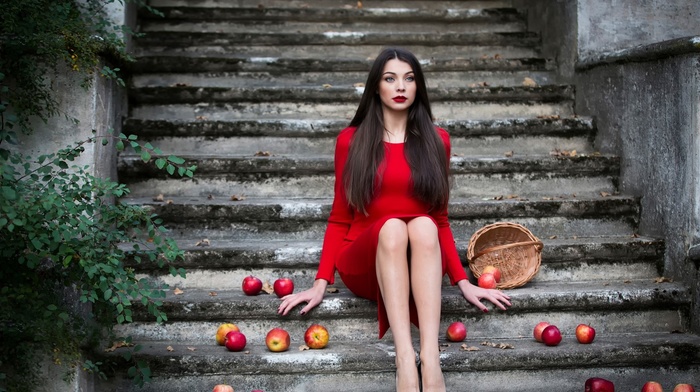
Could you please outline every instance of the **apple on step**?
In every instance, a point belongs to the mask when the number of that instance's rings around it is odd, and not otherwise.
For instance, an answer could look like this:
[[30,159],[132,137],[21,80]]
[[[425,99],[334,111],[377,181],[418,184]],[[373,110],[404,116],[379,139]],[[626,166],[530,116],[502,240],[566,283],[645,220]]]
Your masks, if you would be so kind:
[[589,344],[593,342],[596,333],[595,329],[588,325],[583,324],[579,324],[576,329],[575,332],[576,337],[579,343],[584,344]]
[[542,333],[545,328],[550,325],[548,322],[542,321],[537,324],[534,329],[533,334],[534,337],[536,341],[541,342],[542,342]]
[[467,330],[465,325],[461,322],[457,321],[450,324],[446,331],[446,336],[449,341],[456,342],[460,342],[466,339],[467,334]]
[[225,344],[226,336],[229,332],[234,331],[240,332],[239,328],[234,324],[230,323],[222,323],[218,328],[216,334],[216,341],[218,345],[223,345]]
[[489,273],[491,273],[494,277],[496,281],[496,283],[500,283],[501,279],[501,270],[496,267],[492,265],[488,265],[482,270],[482,274]]
[[647,381],[643,386],[641,390],[641,392],[663,392],[663,390],[662,385],[655,381]]
[[602,378],[589,378],[585,383],[585,392],[614,392],[615,390],[613,382]]
[[328,343],[329,339],[329,334],[326,328],[318,324],[315,324],[308,327],[304,335],[305,344],[312,349],[321,349],[325,347]]
[[677,384],[673,390],[673,392],[695,392],[695,390],[693,386],[689,384],[683,383],[681,384]]
[[288,332],[281,328],[274,328],[267,333],[265,342],[268,349],[273,352],[282,352],[288,350],[290,343],[290,337]]
[[495,289],[497,285],[496,280],[493,274],[487,273],[483,273],[478,279],[478,286],[482,288],[489,289]]
[[273,287],[275,294],[280,298],[293,293],[294,288],[294,284],[291,278],[281,278],[274,281]]
[[217,385],[213,388],[213,392],[234,392],[234,390],[230,385],[220,384],[218,385]]
[[263,285],[262,281],[256,277],[251,275],[244,278],[242,285],[242,289],[245,294],[249,296],[253,296],[258,294],[261,292]]
[[238,331],[231,331],[226,335],[225,346],[229,351],[235,351],[233,352],[241,351],[245,348],[246,344],[246,338],[244,334]]
[[548,325],[542,332],[542,340],[546,346],[557,346],[561,342],[562,338],[560,330],[554,325]]

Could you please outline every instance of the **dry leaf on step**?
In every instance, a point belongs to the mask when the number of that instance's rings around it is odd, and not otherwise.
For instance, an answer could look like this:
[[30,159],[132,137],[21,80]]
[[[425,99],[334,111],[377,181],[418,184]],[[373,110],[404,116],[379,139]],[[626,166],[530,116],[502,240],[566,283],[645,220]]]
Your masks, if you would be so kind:
[[333,86],[330,84],[326,84],[328,83],[324,84],[321,86],[324,88],[330,88]]
[[480,351],[480,348],[473,346],[468,346],[467,344],[463,344],[460,346],[460,350],[465,351]]
[[555,239],[559,236],[555,235],[553,235],[548,238],[550,239]]
[[339,289],[335,287],[327,287],[326,290],[326,292],[330,294],[339,293]]
[[158,202],[163,202],[164,200],[164,195],[162,194],[160,194],[156,196],[153,199],[153,201]]
[[206,238],[199,241],[194,245],[198,247],[203,246],[210,246],[210,241]]
[[207,120],[207,117],[205,116],[196,116],[195,119],[198,120],[202,121]]
[[112,352],[116,350],[117,348],[126,347],[130,347],[134,345],[135,344],[129,343],[125,342],[127,341],[117,341],[119,342],[114,342],[112,346],[103,350],[106,352]]
[[186,348],[190,351],[196,351],[196,348],[194,347],[188,347]]
[[509,151],[504,154],[506,158],[507,157],[508,158],[513,157],[514,153],[514,151]]
[[208,201],[209,200],[213,200],[214,198],[214,196],[210,194],[210,195],[207,196]]
[[523,86],[528,87],[537,87],[538,85],[534,80],[528,77],[525,77],[522,83]]
[[272,285],[271,285],[269,281],[267,281],[263,284],[262,291],[268,293],[266,294],[270,294],[274,293],[274,289]]
[[601,197],[608,197],[612,195],[608,192],[602,191],[600,193]]
[[494,55],[494,59],[499,60],[503,57],[499,54],[495,54],[497,55]]
[[166,204],[171,205],[169,204],[173,204],[173,200],[172,199],[168,199],[166,202]]
[[209,296],[214,297],[218,295],[217,292],[213,291],[211,291],[210,293],[209,291]]
[[510,199],[514,199],[518,198],[518,195],[509,195],[505,198]]
[[539,119],[543,119],[556,120],[560,119],[560,116],[558,115],[540,115],[536,117]]
[[173,290],[174,295],[180,295],[184,293],[184,291],[177,287]]
[[174,348],[171,346],[167,346],[166,349],[167,351],[172,352],[174,351]]
[[232,200],[230,201],[240,201],[245,200],[245,197],[241,195],[232,195],[230,199]]
[[488,346],[501,349],[512,349],[516,348],[513,345],[505,343],[497,343],[485,341],[481,343],[481,345],[486,346]]
[[299,351],[305,351],[311,349],[306,345],[302,345],[299,347]]
[[360,83],[356,83],[352,86],[357,87],[365,87],[365,83],[358,82]]
[[268,157],[272,155],[269,151],[259,151],[255,153],[254,156],[257,156]]
[[658,277],[654,279],[655,283],[672,283],[673,281],[672,279],[668,278],[661,276],[663,277]]
[[183,87],[190,86],[186,83],[175,83],[175,85],[173,86],[178,87]]
[[449,349],[450,344],[446,343],[443,343],[439,345],[439,352],[443,352],[447,350],[448,347]]

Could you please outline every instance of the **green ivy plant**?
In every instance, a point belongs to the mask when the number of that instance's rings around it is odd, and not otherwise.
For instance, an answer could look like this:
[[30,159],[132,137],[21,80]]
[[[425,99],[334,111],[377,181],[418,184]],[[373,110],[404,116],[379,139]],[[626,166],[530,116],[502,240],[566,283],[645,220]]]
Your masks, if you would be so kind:
[[[111,22],[101,10],[105,5],[120,0],[6,0],[0,12],[0,244],[0,370],[0,391],[33,391],[41,384],[39,360],[48,356],[56,363],[105,377],[109,364],[82,358],[81,352],[93,350],[108,338],[113,326],[132,321],[134,305],[142,307],[159,322],[167,321],[167,315],[160,310],[167,287],[138,277],[134,268],[139,264],[168,269],[173,276],[186,277],[183,269],[174,267],[174,262],[184,254],[168,236],[161,220],[147,209],[113,201],[130,193],[125,185],[92,175],[88,167],[76,165],[76,160],[89,144],[115,145],[118,150],[132,149],[146,162],[151,162],[171,175],[193,177],[195,167],[186,165],[182,158],[167,155],[150,144],[139,141],[136,135],[112,134],[105,136],[94,135],[51,154],[34,157],[24,154],[11,147],[18,141],[17,131],[31,133],[32,118],[47,119],[60,113],[60,103],[53,97],[46,75],[60,71],[82,73],[87,85],[96,71],[123,86],[118,67],[98,66],[105,55],[127,63],[130,59],[124,50],[123,37],[132,32]],[[126,337],[118,343],[129,348],[121,355],[133,364],[128,372],[138,385],[151,378],[148,364],[134,359],[133,353],[141,349]],[[132,0],[139,5],[149,7],[141,0]]]

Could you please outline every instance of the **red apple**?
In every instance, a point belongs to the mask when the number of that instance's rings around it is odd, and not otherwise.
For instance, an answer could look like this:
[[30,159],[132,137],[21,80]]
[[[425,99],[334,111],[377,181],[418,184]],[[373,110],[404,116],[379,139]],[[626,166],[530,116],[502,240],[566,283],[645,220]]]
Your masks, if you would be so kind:
[[242,285],[242,289],[245,294],[249,296],[253,296],[258,294],[262,291],[263,284],[261,280],[251,275],[244,278]]
[[682,384],[677,384],[673,390],[673,392],[695,392],[695,390],[693,386],[689,384],[684,384],[686,383]]
[[614,392],[614,385],[611,381],[601,378],[589,378],[585,383],[585,392]]
[[492,265],[488,265],[482,270],[482,274],[491,273],[494,277],[497,283],[500,283],[501,279],[501,271],[496,267]]
[[487,273],[480,275],[478,279],[478,286],[482,288],[491,289],[495,289],[496,287],[496,280],[493,274]]
[[553,325],[548,325],[542,332],[542,341],[548,346],[557,346],[561,342],[562,338],[560,331],[557,327]]
[[273,287],[275,294],[280,298],[293,293],[294,288],[294,284],[292,280],[288,278],[281,278],[274,281]]
[[226,336],[229,332],[234,331],[240,332],[239,328],[234,324],[230,323],[224,323],[219,326],[216,333],[216,341],[218,345],[224,345],[225,343]]
[[652,381],[647,381],[643,386],[641,390],[641,392],[663,392],[663,390],[662,386],[658,382]]
[[214,386],[213,392],[234,392],[233,388],[231,386],[222,384],[221,384]]
[[326,328],[318,324],[314,324],[309,327],[306,331],[304,335],[304,339],[307,346],[312,349],[321,349],[325,347],[328,343],[329,339],[329,334]]
[[290,342],[290,337],[287,331],[281,328],[274,328],[267,333],[265,342],[268,349],[273,352],[281,352],[285,351],[289,348]]
[[446,331],[446,335],[448,340],[454,342],[460,342],[466,339],[467,334],[467,330],[465,325],[461,322],[457,321],[449,325]]
[[542,342],[542,333],[545,328],[550,325],[548,322],[542,322],[538,323],[535,327],[533,333],[533,335],[536,341],[541,342]]
[[236,331],[231,331],[226,335],[225,346],[229,351],[241,351],[245,348],[246,344],[246,338],[244,334],[240,332]]
[[576,337],[579,343],[584,344],[588,344],[592,343],[595,337],[595,329],[589,325],[581,324],[577,326],[575,331]]

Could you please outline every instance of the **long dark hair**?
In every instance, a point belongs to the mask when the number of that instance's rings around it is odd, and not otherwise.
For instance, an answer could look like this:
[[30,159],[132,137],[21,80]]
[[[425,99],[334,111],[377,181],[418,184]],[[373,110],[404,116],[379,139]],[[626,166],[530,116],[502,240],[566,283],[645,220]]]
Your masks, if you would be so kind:
[[443,142],[433,122],[424,76],[417,58],[407,50],[396,48],[389,48],[382,51],[375,60],[370,70],[359,106],[350,125],[357,128],[352,139],[343,175],[343,182],[349,204],[364,214],[375,193],[376,185],[380,183],[382,173],[377,173],[384,156],[383,132],[384,128],[382,101],[377,93],[385,65],[389,60],[397,59],[411,65],[417,89],[414,103],[409,107],[404,151],[411,170],[413,186],[413,196],[427,204],[431,210],[445,208],[449,198],[448,161]]

